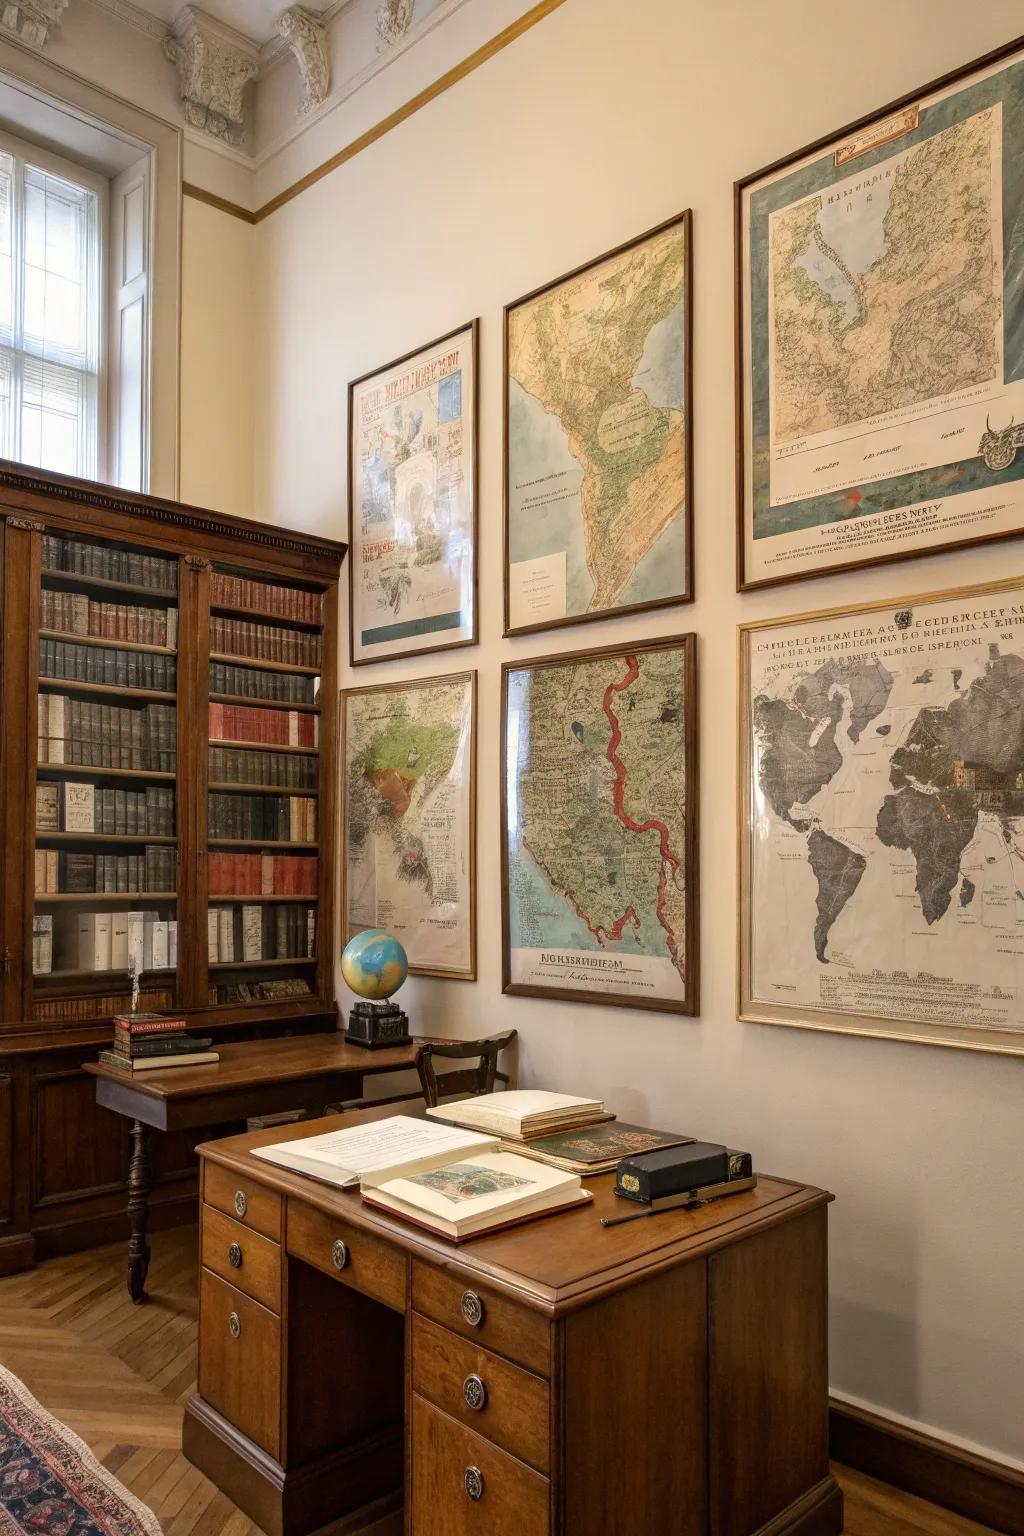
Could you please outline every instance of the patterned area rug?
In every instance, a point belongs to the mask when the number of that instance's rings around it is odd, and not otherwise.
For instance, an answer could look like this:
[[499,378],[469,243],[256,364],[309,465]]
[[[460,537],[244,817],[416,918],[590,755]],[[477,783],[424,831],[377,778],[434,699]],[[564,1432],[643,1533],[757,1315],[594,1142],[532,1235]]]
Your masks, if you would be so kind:
[[78,1436],[46,1412],[19,1380],[0,1366],[0,1536],[161,1536],[161,1528],[154,1514],[107,1471]]

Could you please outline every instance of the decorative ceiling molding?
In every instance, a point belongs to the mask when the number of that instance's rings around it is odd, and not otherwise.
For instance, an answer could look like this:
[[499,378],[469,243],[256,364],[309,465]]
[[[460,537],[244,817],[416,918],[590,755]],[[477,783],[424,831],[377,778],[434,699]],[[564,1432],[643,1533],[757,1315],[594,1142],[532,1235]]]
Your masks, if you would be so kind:
[[295,4],[278,17],[278,29],[298,61],[302,82],[302,96],[299,109],[299,116],[306,116],[326,99],[330,86],[330,72],[327,53],[326,26],[322,20],[314,16],[301,5]]
[[232,146],[243,143],[247,134],[246,87],[259,71],[259,49],[254,43],[197,7],[186,6],[177,17],[172,34],[165,38],[163,46],[166,57],[177,66],[180,91],[187,123]]
[[45,48],[49,40],[51,29],[58,24],[70,0],[0,0],[0,29],[16,37],[21,41],[41,50]]
[[404,37],[411,26],[416,0],[383,0],[376,11],[376,24],[377,34],[383,47],[392,47]]
[[89,4],[108,13],[116,19],[144,34],[162,42],[169,34],[169,27],[161,20],[130,0],[86,0]]

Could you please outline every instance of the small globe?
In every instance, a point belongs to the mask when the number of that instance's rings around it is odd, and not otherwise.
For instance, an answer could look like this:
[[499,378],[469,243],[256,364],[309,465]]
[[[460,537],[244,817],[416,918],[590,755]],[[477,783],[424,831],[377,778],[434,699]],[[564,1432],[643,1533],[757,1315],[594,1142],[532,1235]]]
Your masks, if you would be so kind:
[[360,997],[370,1000],[383,1000],[395,993],[408,976],[408,958],[403,946],[392,936],[381,930],[366,930],[353,937],[346,946],[341,957],[341,969],[343,978],[348,987]]

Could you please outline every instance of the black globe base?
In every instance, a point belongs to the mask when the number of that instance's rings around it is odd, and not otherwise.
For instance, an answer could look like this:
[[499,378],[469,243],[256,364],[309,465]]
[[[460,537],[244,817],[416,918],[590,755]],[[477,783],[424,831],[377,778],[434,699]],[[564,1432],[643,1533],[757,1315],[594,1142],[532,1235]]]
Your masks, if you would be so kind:
[[361,999],[355,1003],[348,1017],[346,1032],[347,1042],[372,1050],[407,1045],[412,1043],[407,1015],[399,1005],[390,1001],[378,1002]]

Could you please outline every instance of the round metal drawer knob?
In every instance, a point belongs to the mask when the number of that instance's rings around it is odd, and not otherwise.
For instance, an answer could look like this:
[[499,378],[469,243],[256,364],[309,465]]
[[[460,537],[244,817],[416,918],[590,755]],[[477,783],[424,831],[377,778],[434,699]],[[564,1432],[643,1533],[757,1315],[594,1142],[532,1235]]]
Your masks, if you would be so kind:
[[481,1411],[487,1404],[487,1389],[481,1377],[476,1374],[470,1374],[465,1380],[463,1386],[463,1394],[466,1405],[472,1410]]
[[234,1197],[234,1207],[236,1214],[240,1217],[244,1217],[247,1212],[247,1197],[243,1190],[236,1190]]
[[335,1269],[340,1272],[348,1265],[350,1255],[347,1244],[342,1239],[338,1239],[333,1242],[331,1252],[332,1263]]
[[233,1338],[237,1340],[241,1334],[241,1323],[237,1313],[231,1311],[228,1321],[229,1330]]
[[475,1291],[467,1290],[461,1298],[461,1312],[464,1319],[471,1326],[478,1327],[483,1323],[485,1312],[483,1300]]
[[465,1491],[470,1500],[476,1502],[483,1498],[484,1490],[484,1478],[480,1469],[475,1466],[471,1466],[465,1469],[464,1478]]
[[236,1242],[232,1242],[229,1247],[228,1252],[229,1265],[236,1270],[242,1268],[243,1258],[243,1254],[240,1245]]

